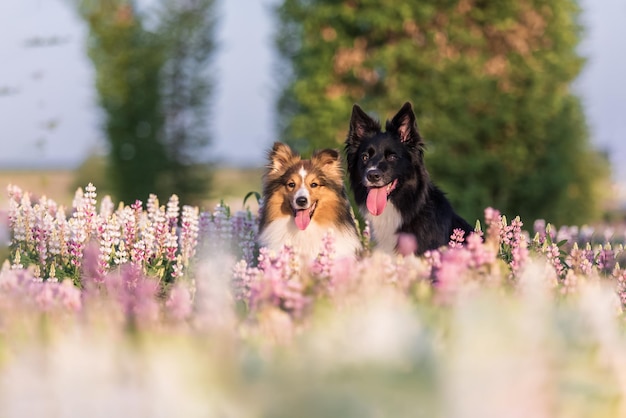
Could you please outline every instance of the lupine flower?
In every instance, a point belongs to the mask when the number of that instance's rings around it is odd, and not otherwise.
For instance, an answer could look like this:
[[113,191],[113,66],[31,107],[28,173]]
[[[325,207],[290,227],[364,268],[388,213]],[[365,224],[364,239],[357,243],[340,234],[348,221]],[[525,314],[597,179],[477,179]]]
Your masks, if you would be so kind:
[[128,323],[135,326],[142,326],[152,324],[158,319],[159,313],[159,306],[156,299],[158,285],[157,281],[144,275],[139,268],[130,264],[122,267],[120,271],[110,274],[104,281],[107,291],[112,298],[119,303],[120,309],[125,313]]
[[165,304],[167,316],[176,321],[181,321],[190,317],[193,309],[193,306],[191,298],[191,293],[188,286],[184,285],[177,281],[170,290],[168,298]]
[[179,200],[178,196],[174,194],[170,198],[167,204],[166,217],[168,225],[170,230],[176,226],[180,211],[179,206]]
[[319,277],[330,277],[334,262],[335,248],[336,248],[334,235],[331,229],[327,234],[325,234],[322,240],[322,247],[320,252],[315,258],[311,267],[312,273]]
[[587,275],[591,274],[594,263],[594,254],[589,244],[587,244],[585,249],[580,249],[577,242],[574,243],[567,257],[567,263],[575,272],[580,274]]
[[601,273],[606,274],[611,274],[616,264],[615,254],[610,243],[607,242],[602,248],[598,251],[597,260],[598,267]]
[[462,246],[465,240],[464,235],[465,237],[465,231],[459,228],[455,229],[454,229],[453,233],[450,238],[449,247],[453,248],[457,248]]
[[199,213],[198,208],[185,205],[183,206],[181,224],[181,232],[180,245],[183,264],[187,265],[195,253],[196,246],[198,241],[199,224]]

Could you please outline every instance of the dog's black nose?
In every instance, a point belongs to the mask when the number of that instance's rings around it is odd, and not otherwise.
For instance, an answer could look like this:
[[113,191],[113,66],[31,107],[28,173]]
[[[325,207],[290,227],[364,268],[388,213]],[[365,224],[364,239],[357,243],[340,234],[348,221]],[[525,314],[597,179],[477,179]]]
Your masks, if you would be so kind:
[[306,197],[301,196],[297,198],[296,199],[296,204],[301,207],[302,207],[306,206],[308,201]]
[[367,172],[366,178],[367,176],[367,180],[373,183],[377,182],[381,179],[382,175],[382,172],[378,169],[374,169]]

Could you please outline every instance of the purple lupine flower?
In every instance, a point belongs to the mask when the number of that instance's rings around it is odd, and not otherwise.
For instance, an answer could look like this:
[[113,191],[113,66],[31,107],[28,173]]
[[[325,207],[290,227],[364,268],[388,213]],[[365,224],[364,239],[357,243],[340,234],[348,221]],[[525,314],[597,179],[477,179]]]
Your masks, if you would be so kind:
[[534,221],[533,227],[533,231],[536,235],[538,239],[538,244],[542,245],[544,241],[546,236],[546,221],[543,219],[538,219]]
[[597,262],[598,268],[602,274],[611,274],[616,264],[615,253],[610,243],[606,243],[604,246],[599,249],[597,256]]
[[240,251],[241,249],[243,259],[249,263],[253,261],[257,238],[258,228],[258,219],[254,219],[251,212],[248,210],[246,211],[237,211],[231,220],[234,235],[237,240]]

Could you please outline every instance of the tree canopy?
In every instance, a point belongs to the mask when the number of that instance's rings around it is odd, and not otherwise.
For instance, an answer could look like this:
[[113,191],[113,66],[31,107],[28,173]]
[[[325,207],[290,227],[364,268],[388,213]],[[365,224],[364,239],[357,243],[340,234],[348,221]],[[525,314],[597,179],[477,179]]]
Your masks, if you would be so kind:
[[570,87],[585,63],[576,50],[583,30],[578,22],[579,10],[576,0],[505,0],[498,2],[475,1],[393,0],[373,1],[284,0],[276,9],[280,27],[277,37],[277,45],[282,61],[282,92],[278,101],[280,138],[305,153],[320,147],[341,148],[347,132],[351,106],[356,103],[381,120],[391,117],[407,99],[414,104],[419,128],[426,141],[426,164],[435,182],[441,186],[460,213],[470,219],[480,218],[484,207],[492,206],[523,219],[543,218],[556,223],[574,223],[592,220],[600,215],[602,193],[609,174],[606,161],[591,146],[582,106]]
[[141,14],[130,0],[115,0],[101,1],[79,0],[79,10],[89,27],[88,52],[96,71],[96,86],[104,118],[103,127],[109,146],[108,165],[108,178],[113,195],[124,201],[145,200],[151,192],[160,195],[178,194],[182,201],[196,201],[206,193],[210,181],[205,149],[210,140],[207,123],[209,98],[212,91],[212,80],[209,74],[209,60],[214,50],[214,0],[162,1],[151,9]]

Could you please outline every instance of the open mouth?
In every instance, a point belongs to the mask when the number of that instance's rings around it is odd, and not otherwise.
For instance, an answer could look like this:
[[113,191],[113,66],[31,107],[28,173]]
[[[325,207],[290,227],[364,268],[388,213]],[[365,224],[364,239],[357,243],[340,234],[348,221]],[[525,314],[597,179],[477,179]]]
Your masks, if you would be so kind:
[[368,191],[366,203],[367,208],[370,213],[375,216],[381,215],[386,206],[388,198],[391,192],[396,188],[398,180],[396,179],[384,186],[380,187],[370,187]]
[[309,208],[303,209],[295,209],[294,214],[296,226],[301,230],[305,230],[308,226],[314,213],[316,206],[317,202],[314,202]]

